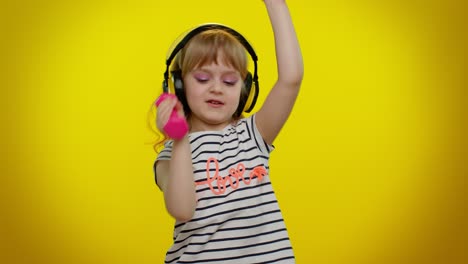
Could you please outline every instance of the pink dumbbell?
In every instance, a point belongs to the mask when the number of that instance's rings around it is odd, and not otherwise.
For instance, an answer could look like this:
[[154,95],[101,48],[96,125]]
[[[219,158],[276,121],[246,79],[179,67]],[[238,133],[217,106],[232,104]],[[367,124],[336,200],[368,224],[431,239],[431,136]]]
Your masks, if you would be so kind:
[[[188,131],[188,126],[187,122],[185,118],[179,116],[176,109],[174,108],[168,121],[163,128],[164,132],[170,137],[174,139],[180,139],[184,137],[187,133]],[[176,98],[175,94],[163,93],[156,101],[156,106],[160,106],[158,105],[163,101],[168,98]]]

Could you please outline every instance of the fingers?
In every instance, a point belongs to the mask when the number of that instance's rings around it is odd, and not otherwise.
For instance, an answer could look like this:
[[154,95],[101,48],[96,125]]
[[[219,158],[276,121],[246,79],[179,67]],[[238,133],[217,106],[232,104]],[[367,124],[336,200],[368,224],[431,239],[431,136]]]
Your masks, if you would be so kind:
[[176,98],[168,98],[161,102],[157,108],[157,117],[156,122],[157,120],[157,126],[160,131],[163,131],[163,129],[165,125],[168,121],[174,108],[177,105],[178,101]]
[[181,117],[185,117],[183,106],[181,102],[177,100],[175,107],[176,110],[180,118]]
[[176,107],[177,101],[177,99],[169,98],[165,100],[157,107],[158,113],[161,113],[162,115],[169,114],[171,113],[173,108]]

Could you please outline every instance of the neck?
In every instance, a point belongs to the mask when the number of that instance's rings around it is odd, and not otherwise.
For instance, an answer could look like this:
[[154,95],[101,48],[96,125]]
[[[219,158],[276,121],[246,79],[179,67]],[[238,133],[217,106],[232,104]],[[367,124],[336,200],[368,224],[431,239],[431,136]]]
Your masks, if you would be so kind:
[[234,124],[239,120],[237,119],[233,119],[228,122],[226,122],[215,124],[204,123],[199,121],[196,121],[191,119],[189,120],[190,132],[210,131],[220,131],[230,124]]

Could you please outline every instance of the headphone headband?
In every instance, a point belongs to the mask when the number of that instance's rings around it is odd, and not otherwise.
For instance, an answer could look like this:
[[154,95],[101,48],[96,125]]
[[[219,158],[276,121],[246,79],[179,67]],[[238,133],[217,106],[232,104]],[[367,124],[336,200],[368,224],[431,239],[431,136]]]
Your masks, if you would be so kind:
[[204,24],[195,28],[188,33],[177,45],[166,60],[166,65],[169,66],[174,58],[177,54],[187,43],[191,39],[196,35],[202,32],[215,29],[219,29],[225,31],[229,33],[237,39],[246,49],[255,63],[257,62],[258,58],[253,48],[249,43],[240,33],[233,29],[229,27],[219,24]]

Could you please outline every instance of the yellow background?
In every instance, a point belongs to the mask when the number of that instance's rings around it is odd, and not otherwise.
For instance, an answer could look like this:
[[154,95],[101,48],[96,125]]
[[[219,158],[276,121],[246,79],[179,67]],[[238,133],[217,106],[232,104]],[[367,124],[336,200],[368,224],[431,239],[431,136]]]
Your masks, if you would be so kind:
[[[293,113],[276,142],[271,161],[271,175],[286,221],[299,263],[439,263],[444,264],[467,263],[466,176],[467,172],[466,85],[466,7],[463,1],[332,1],[288,0],[304,55],[305,73],[302,89]],[[246,36],[258,52],[262,102],[273,83],[276,72],[273,37],[264,5],[258,0],[147,1],[46,1],[2,1],[2,51],[1,118],[0,263],[161,263],[171,242],[172,220],[165,211],[161,194],[154,183],[152,169],[155,154],[148,143],[153,137],[146,127],[147,110],[160,91],[166,50],[181,32],[200,23],[217,22],[232,26]]]

